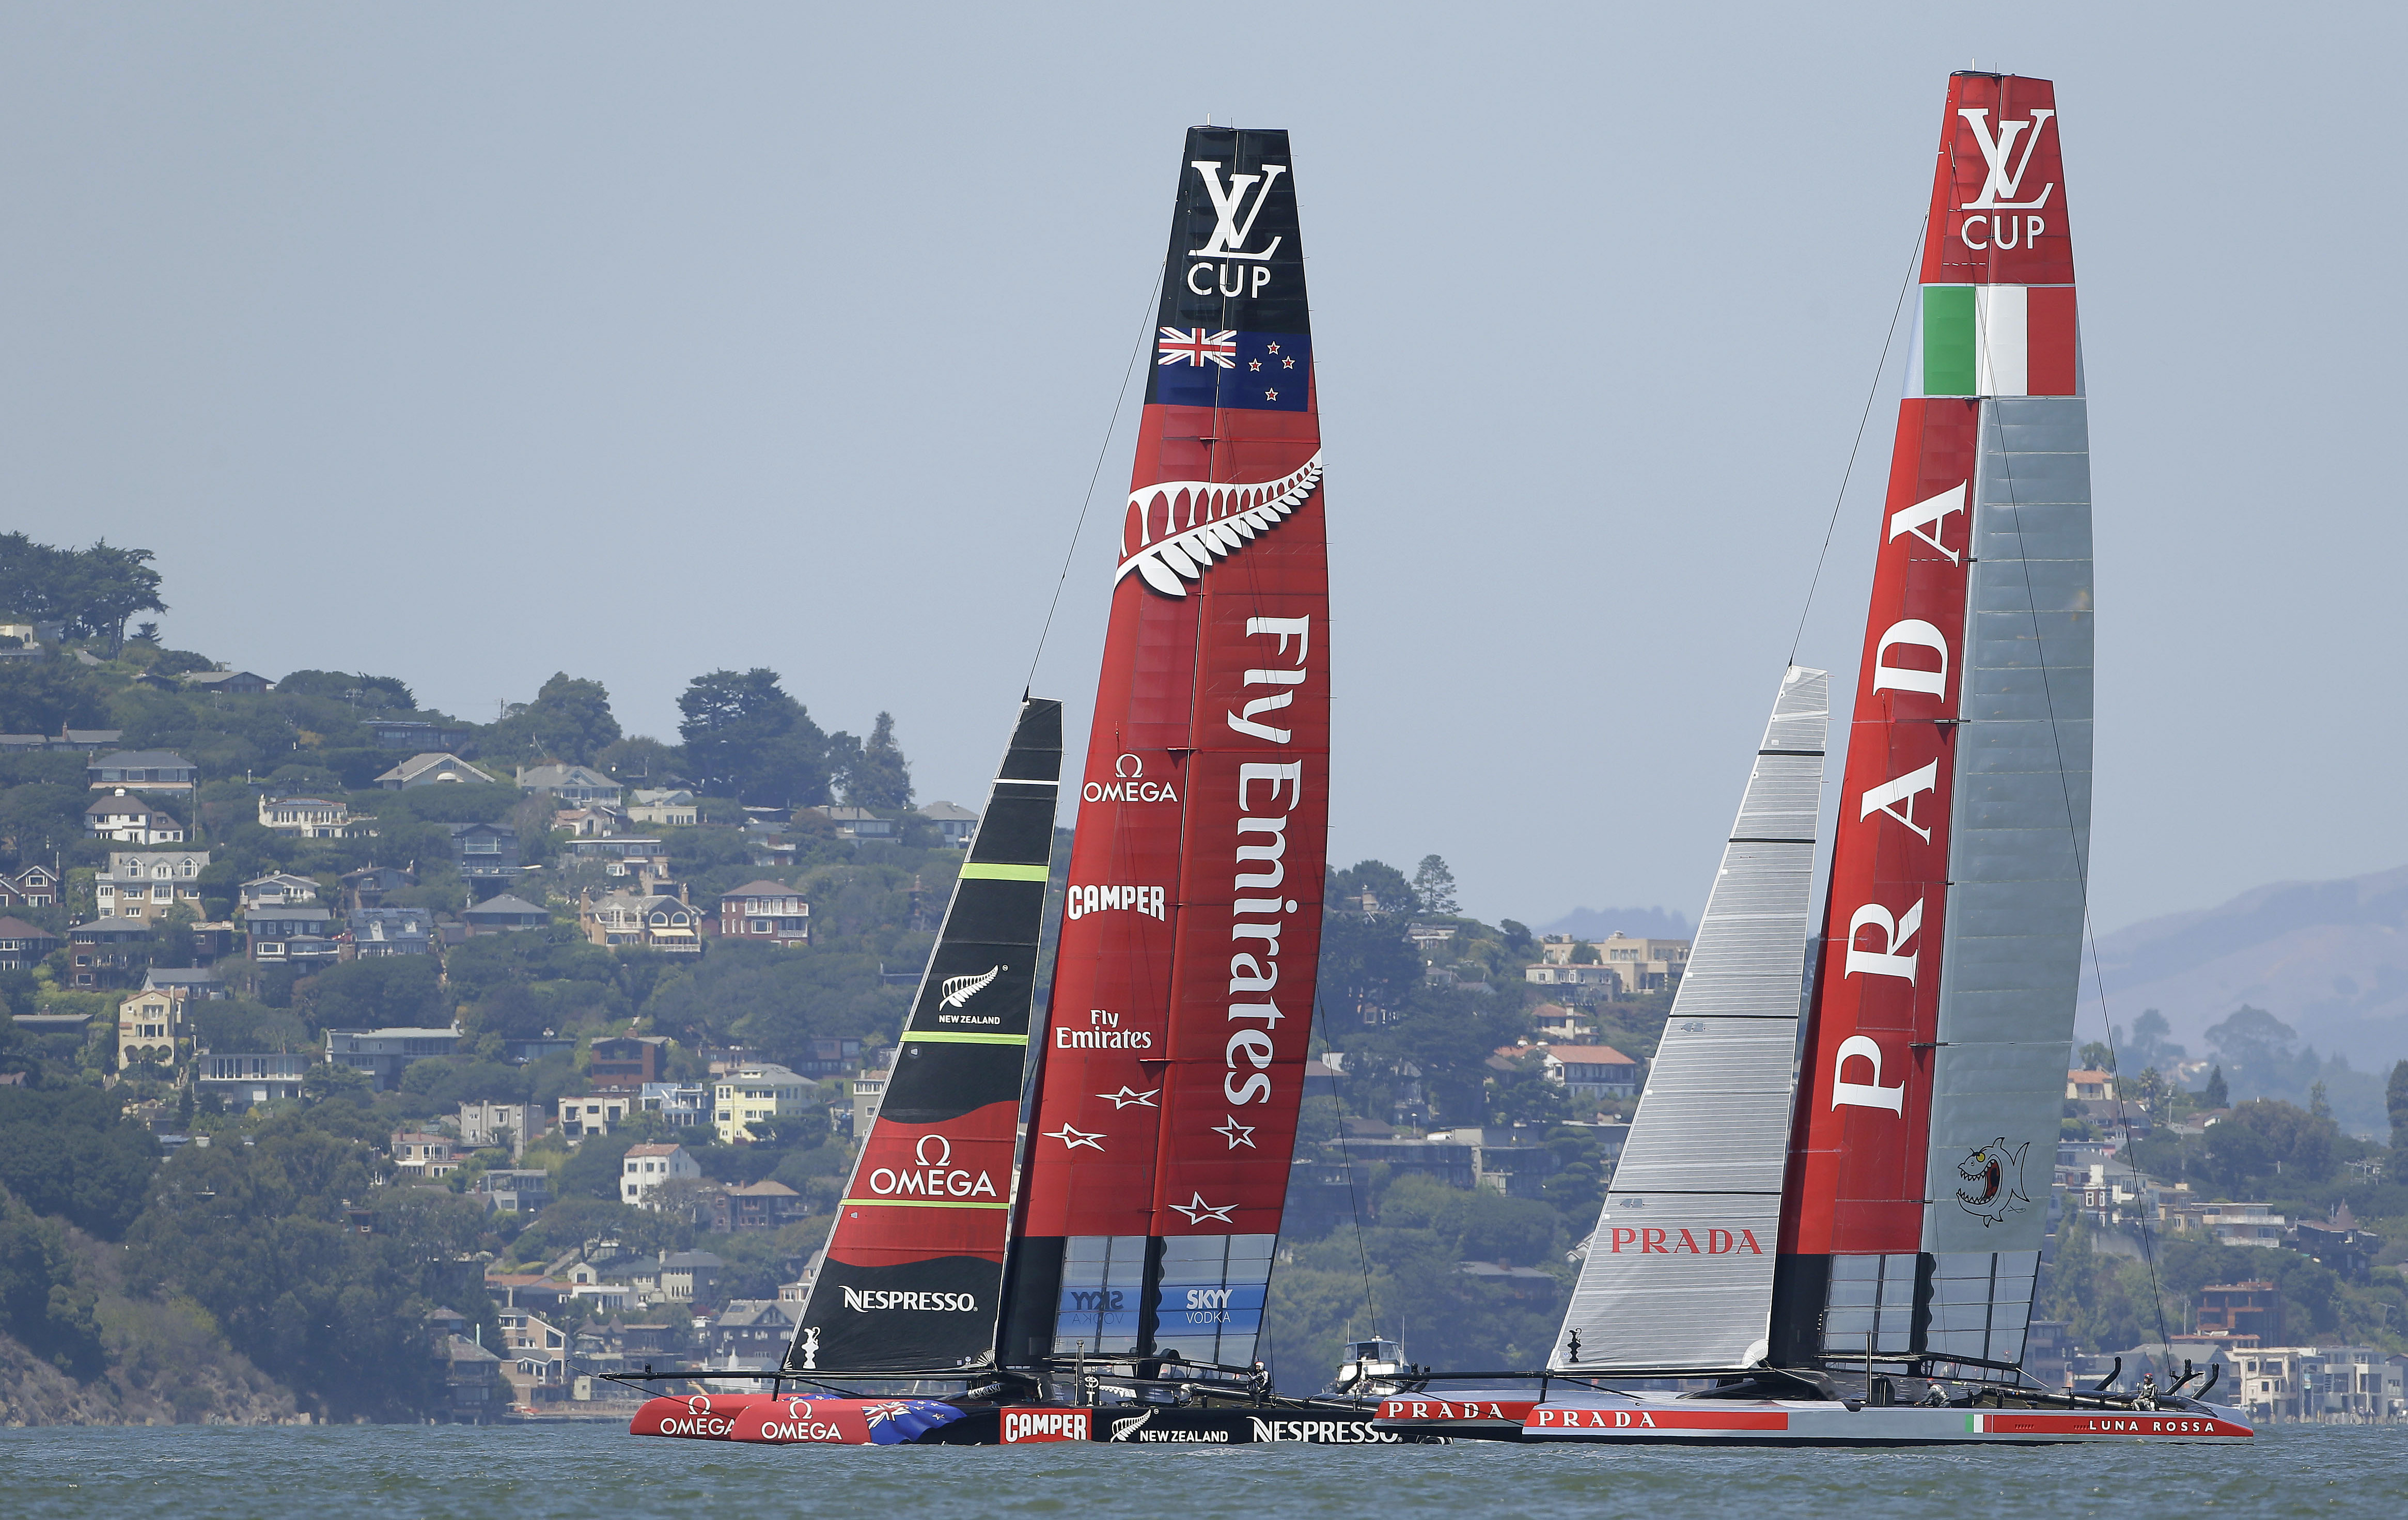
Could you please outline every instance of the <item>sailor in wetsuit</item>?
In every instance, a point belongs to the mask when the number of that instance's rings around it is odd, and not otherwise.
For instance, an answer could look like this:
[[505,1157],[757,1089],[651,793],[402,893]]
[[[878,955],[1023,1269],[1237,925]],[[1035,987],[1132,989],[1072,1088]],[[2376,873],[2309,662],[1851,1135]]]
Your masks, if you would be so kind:
[[2135,1407],[2143,1410],[2155,1410],[2157,1406],[2157,1389],[2153,1372],[2144,1374],[2134,1398]]
[[1935,1380],[1928,1387],[1919,1403],[1927,1407],[1945,1407],[1950,1400],[1944,1384]]

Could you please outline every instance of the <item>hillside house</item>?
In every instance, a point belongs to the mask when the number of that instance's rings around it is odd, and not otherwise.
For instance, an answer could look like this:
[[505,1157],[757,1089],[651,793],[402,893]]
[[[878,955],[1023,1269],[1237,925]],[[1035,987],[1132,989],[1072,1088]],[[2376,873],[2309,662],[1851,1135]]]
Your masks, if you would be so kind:
[[621,1201],[630,1207],[656,1208],[651,1195],[662,1183],[674,1180],[700,1181],[701,1169],[681,1145],[674,1143],[645,1143],[631,1147],[623,1160]]
[[369,908],[354,910],[347,915],[347,931],[350,941],[350,958],[367,959],[397,955],[422,955],[430,953],[430,916],[422,909]]
[[1575,1100],[1591,1101],[1636,1097],[1640,1074],[1640,1062],[1610,1046],[1567,1045],[1545,1046],[1542,1060],[1549,1080],[1560,1082]]
[[762,879],[733,889],[719,898],[715,932],[724,939],[743,939],[765,944],[807,946],[810,943],[810,904],[797,888]]
[[186,1017],[186,996],[179,990],[156,990],[138,994],[119,1004],[117,1061],[120,1071],[145,1061],[171,1067],[190,1053],[191,1033]]
[[85,767],[89,788],[95,790],[110,790],[122,787],[129,791],[171,794],[191,794],[197,782],[197,767],[180,755],[165,750],[115,751],[95,757]]
[[573,863],[601,863],[607,876],[663,879],[669,874],[669,851],[666,840],[643,835],[606,835],[572,839],[561,843],[561,853]]
[[627,816],[636,823],[665,827],[693,827],[699,824],[699,806],[691,792],[681,789],[638,789],[631,792]]
[[53,907],[58,901],[59,876],[50,868],[35,864],[26,866],[13,876],[0,874],[0,907]]
[[968,848],[981,821],[978,813],[945,800],[937,800],[917,809],[919,815],[933,824],[944,845],[953,848]]
[[766,1179],[757,1183],[729,1186],[711,1195],[710,1228],[718,1233],[759,1229],[776,1229],[804,1218],[810,1212],[808,1200],[787,1184]]
[[857,842],[893,842],[899,839],[900,825],[896,821],[882,817],[867,809],[850,806],[828,806],[804,810],[824,819],[833,825],[837,839]]
[[811,1103],[812,1088],[804,1078],[785,1067],[766,1063],[749,1063],[720,1078],[713,1085],[714,1125],[722,1143],[748,1142],[756,1137],[749,1126],[758,1122],[765,1129],[778,1118],[801,1112]]
[[636,1099],[629,1094],[585,1094],[558,1099],[557,1122],[564,1138],[573,1147],[588,1135],[608,1134],[623,1122]]
[[414,875],[405,868],[386,867],[362,867],[339,876],[340,899],[346,909],[370,909],[381,906],[385,896],[415,884]]
[[462,877],[468,882],[505,883],[515,881],[522,873],[520,845],[514,827],[494,823],[467,823],[450,825],[451,843],[455,864]]
[[525,1104],[508,1104],[478,1101],[462,1104],[457,1111],[462,1147],[470,1151],[493,1147],[508,1147],[514,1159],[522,1155],[532,1134],[530,1128],[537,1111]]
[[394,1026],[373,1029],[324,1030],[326,1063],[345,1066],[367,1073],[376,1091],[390,1091],[398,1086],[401,1076],[410,1063],[421,1059],[455,1054],[459,1040],[458,1027]]
[[462,911],[459,916],[474,934],[509,932],[538,927],[552,921],[549,911],[542,906],[508,894],[503,894]]
[[375,838],[377,819],[371,815],[353,815],[347,801],[308,796],[261,797],[258,804],[258,823],[272,832],[289,838],[329,839]]
[[224,1000],[229,995],[219,972],[212,967],[183,968],[151,967],[146,970],[141,985],[144,992],[166,990],[180,992],[194,1002]]
[[195,1062],[196,1080],[200,1092],[217,1094],[228,1108],[236,1111],[279,1099],[301,1097],[303,1080],[314,1058],[311,1053],[237,1053],[222,1054],[205,1051]]
[[597,899],[587,896],[580,899],[580,922],[590,942],[603,947],[638,946],[680,954],[695,954],[701,951],[699,912],[675,896],[644,896],[624,891],[609,893]]
[[58,936],[39,926],[13,917],[0,917],[0,969],[30,970],[59,947],[61,941]]
[[413,1131],[394,1131],[390,1138],[389,1152],[398,1172],[404,1175],[437,1179],[447,1176],[458,1167],[455,1143],[452,1138],[438,1133]]
[[2065,1097],[2069,1100],[2098,1101],[2112,1101],[2115,1097],[2114,1076],[2112,1072],[2095,1069],[2078,1068],[2068,1071]]
[[149,922],[108,916],[69,927],[68,937],[70,955],[69,984],[77,990],[103,990],[133,987],[149,962],[155,943]]
[[1554,967],[1594,963],[1615,972],[1623,997],[1670,989],[1683,974],[1694,942],[1686,939],[1634,938],[1616,931],[1602,940],[1582,940],[1567,935],[1548,935],[1539,945],[1543,963]]
[[274,690],[274,682],[254,673],[247,671],[208,671],[188,673],[181,678],[192,690],[228,695],[260,695]]
[[624,789],[618,781],[582,765],[551,765],[518,767],[514,781],[522,791],[550,795],[565,804],[579,806],[599,804],[617,809],[621,804]]
[[260,965],[293,963],[330,964],[339,957],[339,947],[334,937],[333,915],[328,909],[305,906],[264,906],[243,914],[244,928],[249,941],[249,958]]
[[312,879],[279,872],[243,882],[238,889],[238,907],[246,913],[255,909],[309,906],[317,903],[317,884]]
[[167,811],[122,788],[91,802],[83,810],[86,835],[135,845],[181,844],[187,837],[184,825]]
[[368,719],[362,722],[373,743],[380,748],[418,753],[456,751],[469,740],[470,730],[458,727],[446,727],[428,721],[409,719]]
[[640,1091],[645,1085],[662,1081],[666,1049],[669,1042],[665,1037],[620,1036],[595,1039],[590,1045],[588,1074],[591,1084],[596,1092],[613,1091],[618,1092]]
[[406,790],[431,784],[497,784],[497,779],[449,752],[429,752],[415,754],[377,776],[375,780],[377,786],[389,790]]
[[183,852],[110,852],[106,865],[95,875],[95,902],[99,915],[133,918],[164,918],[170,907],[181,900],[198,909],[201,895],[197,877],[211,863],[209,851]]

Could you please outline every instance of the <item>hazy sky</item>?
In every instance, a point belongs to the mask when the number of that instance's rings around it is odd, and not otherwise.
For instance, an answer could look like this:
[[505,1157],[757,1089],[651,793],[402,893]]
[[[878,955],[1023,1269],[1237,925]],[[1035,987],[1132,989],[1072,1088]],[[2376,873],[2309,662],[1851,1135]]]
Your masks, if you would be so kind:
[[[2100,618],[2095,896],[2100,926],[2214,901],[2261,881],[2357,874],[2408,860],[2400,794],[2401,363],[2400,10],[2244,7],[6,7],[0,17],[0,477],[7,523],[50,541],[134,543],[158,552],[171,641],[275,677],[305,665],[402,675],[425,703],[485,720],[558,668],[605,681],[627,726],[673,738],[675,694],[700,670],[768,664],[831,729],[893,710],[924,796],[978,802],[1023,682],[1161,259],[1182,127],[1200,119],[1289,127],[1312,284],[1329,480],[1337,693],[1333,859],[1448,857],[1471,911],[1544,922],[1581,903],[1699,907],[1791,638],[1927,197],[1946,72],[1972,62],[2057,79],[2092,397]],[[1800,652],[1849,704],[1899,375],[1895,351]],[[1036,684],[1087,724],[1134,410],[1125,408]]]

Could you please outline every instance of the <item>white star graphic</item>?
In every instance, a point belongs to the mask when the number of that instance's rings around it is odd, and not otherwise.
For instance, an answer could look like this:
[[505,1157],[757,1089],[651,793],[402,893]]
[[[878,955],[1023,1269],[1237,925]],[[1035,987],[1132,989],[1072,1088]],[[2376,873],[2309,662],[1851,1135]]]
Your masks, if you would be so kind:
[[1200,1192],[1193,1192],[1190,1205],[1170,1205],[1171,1210],[1185,1216],[1191,1224],[1199,1224],[1209,1219],[1217,1222],[1231,1223],[1236,1204],[1216,1206],[1208,1204],[1201,1198]]
[[1137,1093],[1125,1084],[1117,1093],[1095,1095],[1100,1098],[1113,1102],[1116,1111],[1133,1104],[1150,1107],[1159,1107],[1154,1101],[1161,1088],[1150,1090],[1144,1093]]
[[1253,371],[1258,371],[1262,368],[1260,360],[1249,361],[1249,369]]
[[1059,1130],[1046,1133],[1046,1137],[1062,1140],[1068,1148],[1088,1147],[1102,1151],[1100,1141],[1103,1137],[1103,1132],[1091,1133],[1079,1131],[1066,1122]]
[[1295,361],[1291,358],[1283,360],[1283,368],[1291,369],[1294,367]]
[[1276,400],[1278,396],[1278,393],[1275,389],[1266,390],[1266,399]]
[[1267,344],[1267,351],[1273,354],[1277,354],[1280,351],[1280,346],[1275,342]]
[[1224,1135],[1227,1141],[1228,1147],[1233,1149],[1240,1145],[1255,1148],[1252,1137],[1254,1127],[1237,1125],[1233,1115],[1227,1117],[1222,1126],[1216,1126],[1212,1132]]

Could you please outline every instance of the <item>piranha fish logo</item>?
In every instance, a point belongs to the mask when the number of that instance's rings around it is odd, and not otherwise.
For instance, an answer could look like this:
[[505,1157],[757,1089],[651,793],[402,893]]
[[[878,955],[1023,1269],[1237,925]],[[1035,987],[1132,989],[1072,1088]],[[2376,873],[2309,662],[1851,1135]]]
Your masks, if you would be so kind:
[[1960,1183],[1955,1196],[1967,1213],[1982,1218],[1985,1226],[1998,1224],[2030,1203],[2024,1190],[2023,1168],[2029,1142],[2010,1149],[2003,1136],[1989,1143],[1971,1150],[1956,1169]]

